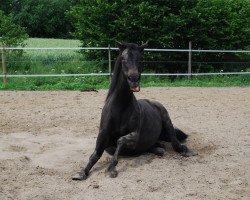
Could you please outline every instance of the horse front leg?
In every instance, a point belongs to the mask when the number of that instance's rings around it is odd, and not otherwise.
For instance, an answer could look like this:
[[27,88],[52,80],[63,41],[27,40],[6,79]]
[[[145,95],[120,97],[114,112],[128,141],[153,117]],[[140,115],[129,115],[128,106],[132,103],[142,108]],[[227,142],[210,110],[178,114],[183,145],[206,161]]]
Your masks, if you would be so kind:
[[127,135],[123,136],[117,140],[117,147],[113,156],[111,160],[110,164],[107,169],[107,171],[110,177],[113,178],[117,177],[118,173],[116,169],[116,165],[118,164],[118,158],[120,153],[125,147],[127,148],[134,149],[136,145],[138,136],[138,134],[137,132],[133,132]]
[[94,151],[90,157],[88,163],[85,168],[84,168],[79,172],[75,174],[72,178],[72,180],[83,180],[87,179],[88,176],[91,169],[95,164],[101,157],[104,151],[108,144],[108,133],[103,131],[99,133],[96,143],[96,146]]

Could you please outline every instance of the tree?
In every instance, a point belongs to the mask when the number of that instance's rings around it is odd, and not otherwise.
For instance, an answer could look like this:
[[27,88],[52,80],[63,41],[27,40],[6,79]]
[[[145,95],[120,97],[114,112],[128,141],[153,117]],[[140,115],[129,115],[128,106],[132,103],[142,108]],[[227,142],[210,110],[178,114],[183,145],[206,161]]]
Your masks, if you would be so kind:
[[[241,49],[247,49],[250,42],[250,28],[248,24],[250,24],[250,0],[240,0],[236,1],[228,0],[199,0],[195,7],[191,9],[181,9],[179,17],[178,15],[172,16],[170,23],[172,26],[177,27],[171,34],[173,35],[173,41],[175,41],[175,46],[182,45],[181,43],[189,41],[193,41],[193,48],[208,49],[224,49],[228,50]],[[193,58],[197,61],[209,62],[240,61],[243,56],[233,53],[218,53],[214,54],[208,53],[203,53],[201,54],[194,54]],[[241,66],[232,66],[232,65],[217,63],[219,64],[213,64],[213,68],[218,70],[237,71],[244,68]],[[184,26],[179,26],[178,20],[184,20]]]
[[[156,1],[134,0],[108,1],[110,0],[80,0],[80,2],[67,13],[72,20],[75,30],[74,34],[76,38],[80,39],[83,46],[107,46],[108,44],[115,45],[115,41],[138,42],[150,40],[150,47],[163,48],[187,48],[189,41],[193,41],[194,48],[207,49],[245,49],[249,43],[250,35],[249,26],[250,2],[249,0],[240,0],[236,1],[230,0],[193,0],[189,1],[181,0],[164,0]],[[177,55],[165,55],[164,60],[186,60],[187,56],[182,53]],[[214,59],[214,56],[204,54],[207,60]],[[219,54],[217,59],[223,58],[224,54]],[[95,53],[91,52],[89,55],[96,57]],[[97,54],[99,57],[103,55]],[[162,55],[157,56],[162,58]]]
[[[250,41],[250,29],[249,25],[250,21],[250,0],[240,0],[236,1],[230,0],[199,0],[194,8],[188,9],[181,9],[179,15],[172,15],[169,19],[169,26],[173,28],[172,34],[175,42],[182,41],[193,41],[194,48],[221,49],[239,49],[246,48]],[[181,27],[179,21],[183,21],[183,25]]]
[[[13,18],[15,22],[26,28],[28,33],[31,37],[64,38],[68,38],[72,37],[69,32],[73,30],[71,24],[65,16],[65,12],[70,9],[71,6],[75,4],[78,0],[35,0],[37,1],[29,0],[12,0],[11,4],[6,3],[1,7],[5,8],[5,12],[9,13],[13,13]],[[11,1],[9,0],[2,0],[5,2]]]
[[101,0],[81,0],[79,4],[73,7],[68,14],[71,18],[76,29],[75,36],[82,40],[83,45],[106,45],[117,40],[121,40],[133,42],[138,42],[150,39],[153,45],[159,47],[186,48],[190,40],[194,41],[196,46],[200,48],[211,48],[215,49],[228,48],[228,49],[245,47],[246,42],[249,38],[249,26],[248,26],[250,14],[250,0],[244,0],[233,1],[223,0],[194,0],[190,1],[178,0],[174,1],[170,0],[160,1],[128,0],[115,1]]
[[2,9],[3,13],[7,15],[10,14],[10,13],[12,9],[12,4],[16,1],[14,0],[1,0],[0,9],[1,11]]
[[18,46],[24,46],[25,44],[24,42],[28,37],[27,33],[26,33],[24,28],[18,25],[13,22],[13,16],[11,15],[4,15],[3,11],[0,10],[0,45],[7,46],[7,47]]

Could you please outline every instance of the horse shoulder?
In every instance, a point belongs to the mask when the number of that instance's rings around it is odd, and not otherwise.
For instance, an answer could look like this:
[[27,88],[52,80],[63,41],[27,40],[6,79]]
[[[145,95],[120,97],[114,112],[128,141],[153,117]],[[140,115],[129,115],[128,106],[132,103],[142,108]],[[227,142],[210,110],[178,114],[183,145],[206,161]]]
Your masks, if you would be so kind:
[[115,123],[114,118],[111,107],[111,104],[108,102],[106,102],[103,108],[101,113],[100,128],[100,132],[103,131],[107,132],[111,132],[114,128]]

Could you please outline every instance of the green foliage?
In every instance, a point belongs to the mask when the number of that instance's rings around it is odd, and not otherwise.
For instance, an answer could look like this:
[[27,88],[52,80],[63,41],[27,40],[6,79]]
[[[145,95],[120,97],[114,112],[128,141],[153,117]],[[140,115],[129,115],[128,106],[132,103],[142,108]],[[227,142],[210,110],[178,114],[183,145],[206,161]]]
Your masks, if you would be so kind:
[[70,36],[69,32],[72,31],[72,27],[69,21],[65,18],[65,13],[70,7],[72,5],[79,0],[35,0],[37,1],[31,0],[0,0],[3,1],[2,9],[6,11],[5,12],[9,13],[13,13],[14,21],[22,26],[26,27],[29,35],[32,37],[44,37],[69,38]]
[[24,28],[18,25],[13,22],[13,16],[11,15],[4,15],[4,14],[0,9],[0,45],[3,45],[7,47],[23,46],[25,45],[24,41],[28,38],[28,35],[26,33]]
[[145,41],[154,37],[154,34],[158,35],[158,30],[162,29],[162,19],[160,14],[164,8],[160,8],[161,1],[154,1],[150,3],[146,1],[140,1],[136,0],[132,1],[111,1],[105,0],[101,1],[97,0],[92,1],[90,0],[81,0],[79,4],[71,9],[71,11],[67,13],[72,19],[76,29],[75,34],[76,37],[81,39],[83,46],[107,46],[107,44],[115,45],[116,40],[120,41],[137,42]]
[[[178,35],[176,32],[182,33],[182,37],[178,37],[174,40],[185,41],[193,41],[194,48],[221,49],[242,49],[246,48],[250,41],[250,29],[249,25],[250,21],[250,0],[239,0],[235,1],[231,0],[201,0],[191,9],[181,9],[179,16],[173,16],[172,24],[174,27],[178,27],[178,30],[175,29],[175,32],[172,32],[173,36]],[[185,21],[185,26],[179,26],[178,21],[184,19]]]
[[[119,1],[97,0],[80,0],[80,2],[67,13],[74,23],[75,30],[74,35],[81,40],[83,46],[106,46],[110,44],[114,46],[116,40],[121,41],[141,43],[143,41],[150,40],[149,44],[150,48],[168,48],[187,49],[189,41],[193,41],[193,48],[206,49],[246,49],[250,42],[250,30],[249,26],[250,12],[250,0],[192,0],[188,1],[184,0],[147,1],[143,0],[123,0]],[[239,61],[242,55],[228,54],[217,54],[193,54],[194,60],[207,62],[212,61],[231,61],[229,60]],[[172,60],[187,61],[187,54],[168,54],[146,53],[145,58],[149,60]],[[91,58],[102,59],[106,57],[106,54],[91,52],[87,55]],[[158,71],[166,71],[166,66],[157,66]],[[219,70],[220,66],[214,64],[208,68]],[[179,69],[184,70],[184,65],[178,65]]]
[[5,14],[10,14],[11,9],[12,11],[12,6],[14,2],[15,4],[16,0],[1,0],[0,7],[0,11],[1,9],[4,13]]
[[114,45],[116,40],[141,43],[139,42],[144,41],[151,40],[151,46],[161,48],[187,48],[189,41],[193,41],[196,48],[225,49],[240,49],[245,47],[249,44],[250,32],[249,28],[250,6],[250,0],[240,0],[236,1],[228,0],[193,0],[189,1],[181,0],[152,1],[138,0],[123,0],[119,1],[97,0],[80,0],[79,4],[73,7],[67,14],[72,18],[76,30],[75,35],[82,40],[83,46],[107,46],[107,44]]

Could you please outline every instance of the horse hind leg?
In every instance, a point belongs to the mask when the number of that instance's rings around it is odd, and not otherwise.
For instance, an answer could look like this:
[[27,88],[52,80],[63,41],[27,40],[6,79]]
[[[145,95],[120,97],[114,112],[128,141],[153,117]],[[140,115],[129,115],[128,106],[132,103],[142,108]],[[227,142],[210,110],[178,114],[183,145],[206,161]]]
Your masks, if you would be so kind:
[[168,113],[166,109],[163,107],[162,109],[161,107],[161,112],[163,123],[163,129],[162,134],[160,139],[164,140],[165,141],[170,141],[172,146],[175,151],[186,157],[193,156],[197,155],[197,154],[186,146],[180,143],[180,141],[186,140],[187,136],[185,133],[178,129],[174,127],[172,123]]
[[[174,129],[176,136],[179,141],[180,142],[184,142],[188,137],[188,135],[178,128],[176,127],[174,127]],[[171,142],[169,134],[167,133],[166,132],[165,128],[163,128],[160,138],[162,140],[166,142]]]
[[176,127],[174,127],[174,128],[176,135],[177,139],[181,142],[185,141],[188,137],[188,135],[181,130]]
[[164,155],[166,151],[165,145],[158,142],[156,144],[152,146],[149,150],[149,152],[161,157],[164,156]]

